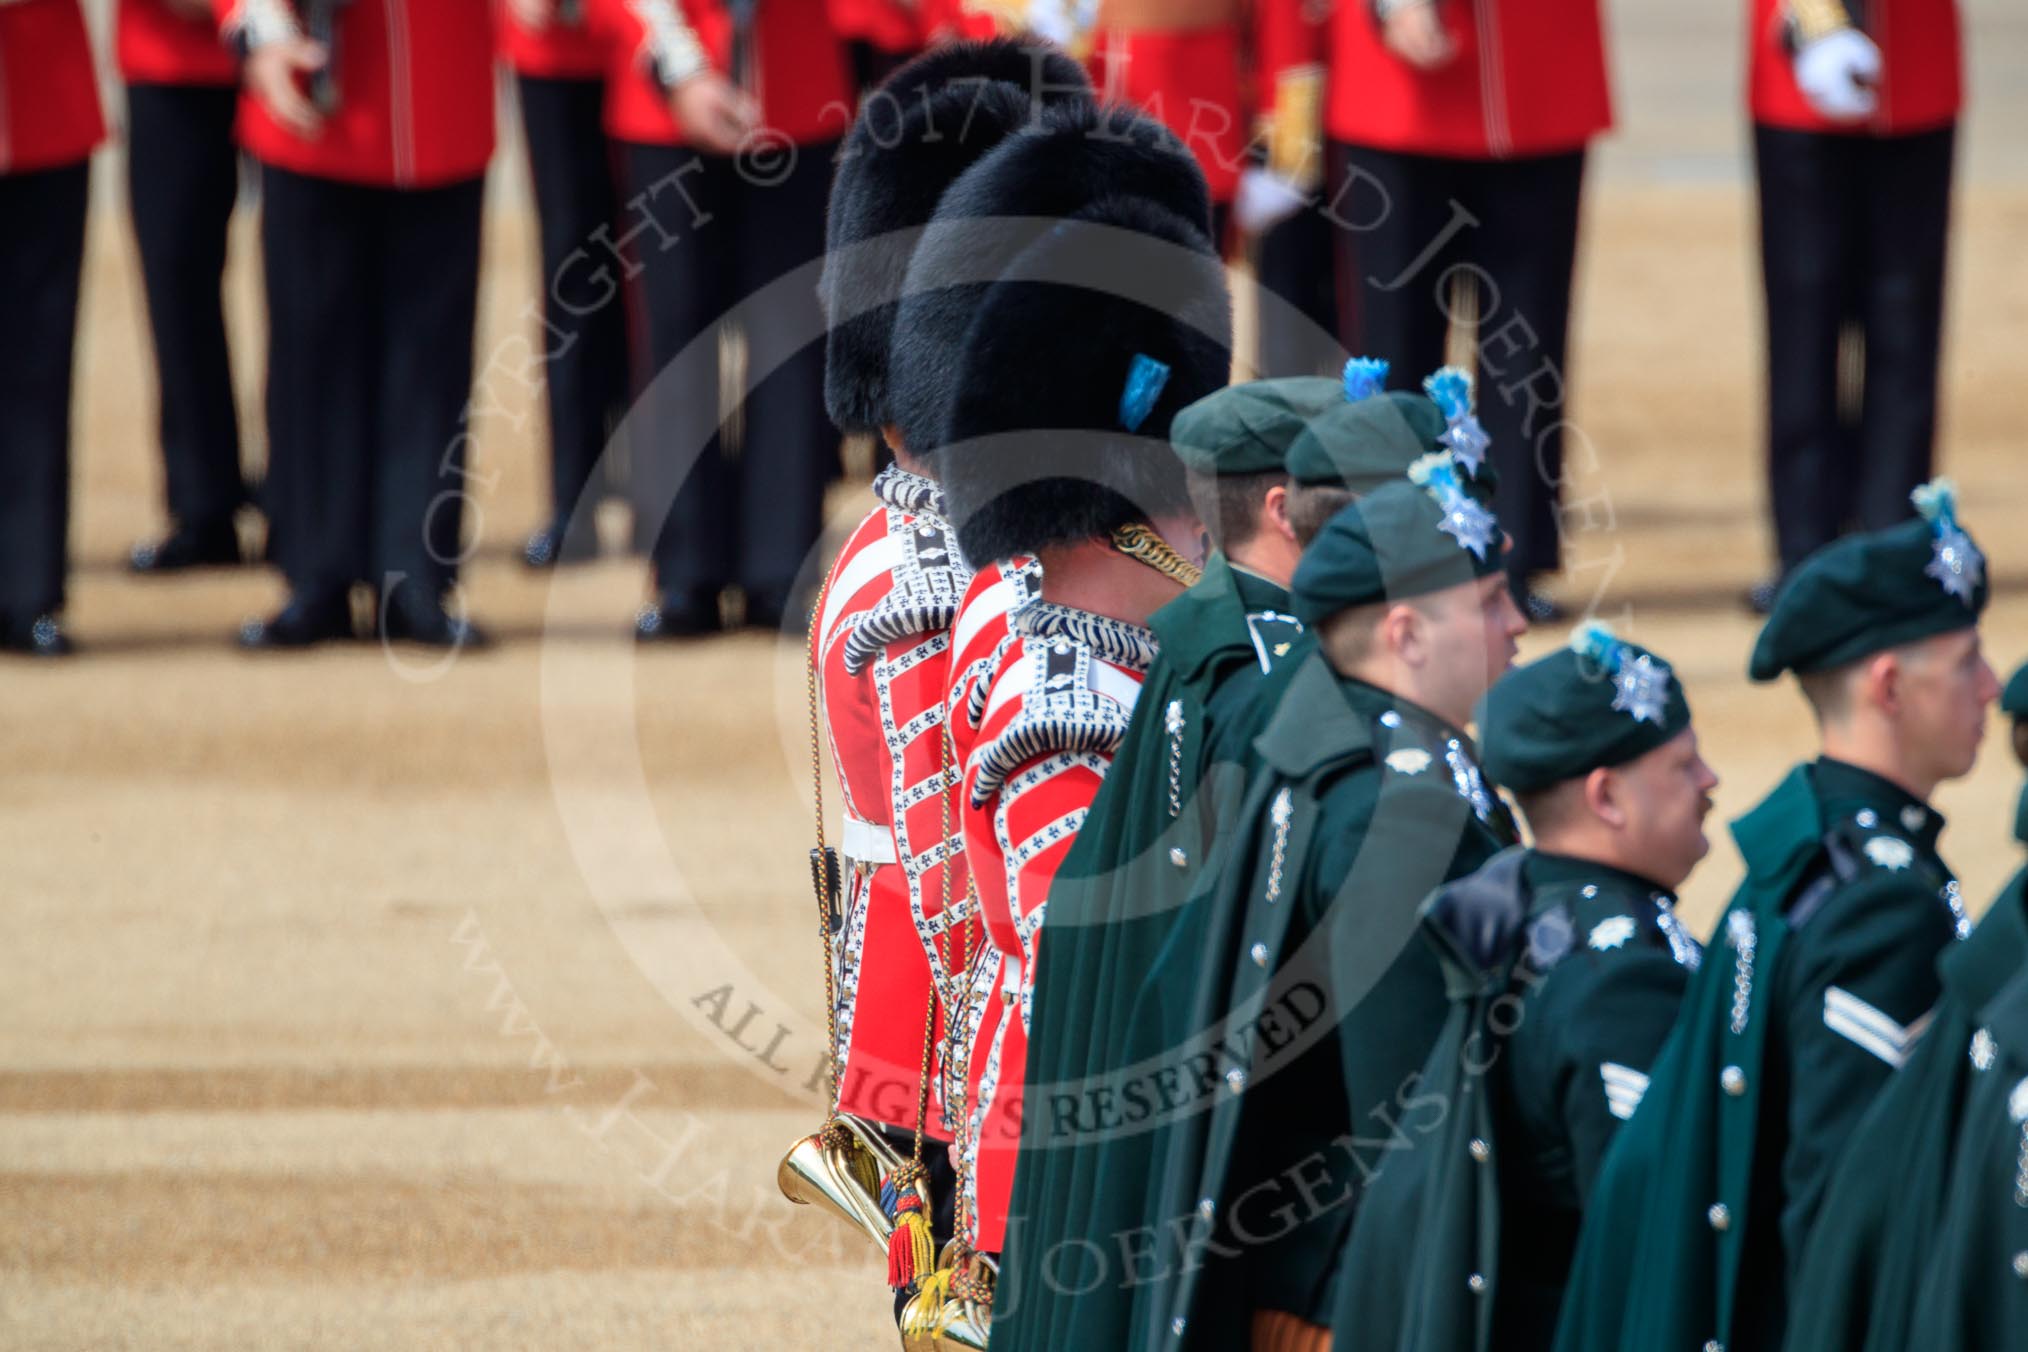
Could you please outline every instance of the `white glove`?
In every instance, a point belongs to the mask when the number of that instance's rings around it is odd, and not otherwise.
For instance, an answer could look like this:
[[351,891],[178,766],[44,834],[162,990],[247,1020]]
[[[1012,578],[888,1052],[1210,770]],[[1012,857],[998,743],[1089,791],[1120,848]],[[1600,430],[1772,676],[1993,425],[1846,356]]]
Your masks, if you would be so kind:
[[1240,230],[1247,235],[1260,235],[1295,215],[1309,203],[1309,196],[1294,184],[1264,168],[1250,167],[1242,171],[1238,183],[1234,206],[1234,218]]
[[1872,87],[1879,79],[1882,67],[1880,51],[1866,35],[1853,28],[1841,28],[1805,44],[1794,58],[1794,71],[1801,91],[1820,114],[1838,122],[1857,122],[1873,114],[1878,103]]

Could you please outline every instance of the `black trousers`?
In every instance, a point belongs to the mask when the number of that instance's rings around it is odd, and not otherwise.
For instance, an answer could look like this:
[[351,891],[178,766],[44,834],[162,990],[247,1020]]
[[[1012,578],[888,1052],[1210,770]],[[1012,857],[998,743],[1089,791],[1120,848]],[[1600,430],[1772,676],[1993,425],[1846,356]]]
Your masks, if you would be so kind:
[[159,439],[164,461],[168,513],[179,524],[200,528],[226,523],[244,498],[239,435],[221,294],[228,228],[238,191],[238,153],[231,137],[238,87],[131,85],[128,89],[129,193],[159,380]]
[[[629,395],[625,304],[611,285],[612,270],[599,268],[594,242],[610,229],[618,199],[613,152],[600,122],[604,87],[600,80],[547,79],[521,75],[518,84],[541,240],[547,397],[551,443],[551,517],[560,522],[570,520],[592,480],[610,431],[624,411]],[[573,528],[582,535],[593,524],[588,511]]]
[[[1897,137],[1812,133],[1756,126],[1754,138],[1767,321],[1769,487],[1781,567],[1784,572],[1850,527],[1877,529],[1908,517],[1910,491],[1931,475],[1955,128]],[[1839,374],[1863,371],[1856,391]]]
[[1562,475],[1567,335],[1584,163],[1584,150],[1508,160],[1469,160],[1410,155],[1333,142],[1325,210],[1336,240],[1342,340],[1352,353],[1385,358],[1415,381],[1441,363],[1452,316],[1453,284],[1469,279],[1478,290],[1478,416],[1492,440],[1491,455],[1500,477],[1496,509],[1514,544],[1509,572],[1517,579],[1559,568],[1558,502]]
[[74,348],[87,207],[88,173],[86,162],[47,170],[0,175],[0,361],[0,618],[19,621],[57,610],[64,598],[69,501],[70,425]]
[[1318,209],[1307,208],[1266,232],[1259,240],[1255,257],[1256,279],[1263,292],[1256,363],[1261,377],[1339,374],[1345,356],[1340,346],[1331,221]]
[[[735,582],[750,596],[778,603],[788,599],[819,540],[823,492],[835,464],[837,439],[823,408],[823,320],[815,290],[835,141],[793,147],[793,163],[758,164],[677,147],[628,145],[629,198],[620,215],[621,233],[639,261],[652,371],[646,405],[649,435],[633,440],[632,465],[637,535],[654,560],[658,588],[664,596],[708,596]],[[750,393],[741,407],[741,434],[733,447],[720,427],[719,325],[734,315],[746,338]]]
[[297,595],[323,598],[365,581],[385,590],[412,579],[434,595],[455,580],[461,549],[467,431],[463,419],[471,387],[483,181],[477,178],[443,187],[410,191],[345,183],[263,166],[263,243],[269,310],[268,421],[271,447],[267,491],[277,562]]

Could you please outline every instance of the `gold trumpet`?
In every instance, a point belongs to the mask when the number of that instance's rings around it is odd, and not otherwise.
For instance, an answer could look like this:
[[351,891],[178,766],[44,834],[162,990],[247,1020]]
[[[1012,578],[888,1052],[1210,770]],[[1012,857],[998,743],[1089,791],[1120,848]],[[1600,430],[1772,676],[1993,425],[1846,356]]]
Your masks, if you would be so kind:
[[[793,1204],[818,1206],[864,1232],[884,1253],[895,1225],[880,1202],[882,1179],[899,1171],[908,1163],[875,1127],[860,1118],[840,1113],[820,1131],[797,1142],[778,1165],[777,1180],[780,1191]],[[921,1198],[925,1214],[929,1214],[930,1200],[926,1182],[920,1178],[912,1184]]]

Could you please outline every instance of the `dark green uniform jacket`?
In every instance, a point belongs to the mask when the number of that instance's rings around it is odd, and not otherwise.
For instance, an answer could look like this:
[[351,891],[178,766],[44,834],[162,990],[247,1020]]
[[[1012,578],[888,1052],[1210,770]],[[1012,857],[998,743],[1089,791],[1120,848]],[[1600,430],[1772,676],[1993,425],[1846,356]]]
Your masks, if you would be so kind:
[[2028,972],[2022,972],[1980,1015],[1994,1052],[1985,1069],[1975,1069],[1932,1258],[1916,1306],[1908,1347],[1915,1352],[2011,1352],[2028,1346]]
[[1108,1108],[1107,1076],[1130,1061],[1128,1019],[1140,982],[1177,919],[1213,839],[1220,795],[1229,818],[1244,788],[1243,770],[1214,762],[1207,728],[1248,707],[1250,695],[1302,634],[1283,587],[1213,555],[1199,583],[1150,618],[1161,653],[1144,683],[1129,731],[1051,889],[1035,982],[1022,1145],[999,1281],[992,1338],[996,1352],[1060,1352],[1071,1348],[1118,1349],[1133,1295],[1105,1250],[1088,1250],[1084,1239],[1140,1224],[1146,1209],[1148,1134]]
[[1752,1352],[1779,1347],[1795,1267],[1833,1165],[1858,1119],[1916,1041],[1941,990],[1935,962],[1964,922],[1957,887],[1934,850],[1942,820],[1896,786],[1855,767],[1826,759],[1799,767],[1733,828],[1748,873],[1712,940],[1635,1118],[1617,1136],[1588,1207],[1556,1345],[1565,1352],[1614,1352],[1634,1348],[1719,1348]]
[[1156,961],[1136,1017],[1176,1092],[1157,1139],[1146,1233],[1133,1239],[1135,1298],[1130,1348],[1241,1346],[1254,1309],[1275,1309],[1326,1324],[1355,1199],[1405,1116],[1428,1114],[1414,1099],[1416,1075],[1448,1007],[1434,953],[1416,938],[1418,903],[1438,884],[1473,870],[1515,837],[1511,816],[1483,782],[1469,738],[1433,715],[1362,681],[1339,677],[1313,649],[1278,693],[1272,718],[1255,744],[1259,760],[1218,869]]
[[1531,851],[1508,851],[1471,876],[1439,891],[1425,907],[1424,932],[1444,967],[1451,1016],[1422,1073],[1422,1093],[1439,1095],[1452,1108],[1438,1129],[1411,1149],[1391,1154],[1358,1211],[1333,1322],[1334,1352],[1538,1352],[1551,1344],[1586,1199],[1612,1137],[1639,1103],[1651,1065],[1672,1027],[1701,949],[1675,918],[1673,896],[1643,879],[1603,864]]
[[1943,991],[1935,1019],[1914,1052],[1861,1120],[1836,1167],[1804,1254],[1789,1325],[1788,1352],[1905,1352],[1915,1332],[1912,1317],[1918,1287],[1935,1246],[1966,1098],[1994,1056],[1991,1032],[1982,1032],[1979,1013],[2028,962],[2028,907],[2023,874],[2016,874],[1965,943],[1946,950],[1940,964]]

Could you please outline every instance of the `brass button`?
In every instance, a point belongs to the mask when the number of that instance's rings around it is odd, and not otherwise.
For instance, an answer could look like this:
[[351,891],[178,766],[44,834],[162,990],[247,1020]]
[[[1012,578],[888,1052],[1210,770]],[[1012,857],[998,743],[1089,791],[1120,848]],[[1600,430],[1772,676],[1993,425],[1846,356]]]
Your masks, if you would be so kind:
[[1264,943],[1256,942],[1251,947],[1249,951],[1252,960],[1256,966],[1266,968],[1268,961],[1268,949]]
[[2028,1280],[2028,1249],[2016,1254],[2012,1261],[2012,1268],[2016,1275],[2024,1280]]
[[1171,1322],[1170,1328],[1173,1336],[1180,1338],[1184,1333],[1186,1326],[1186,1321],[1183,1317],[1177,1316]]
[[1478,1273],[1471,1273],[1467,1279],[1467,1285],[1472,1294],[1477,1295],[1483,1294],[1487,1285],[1485,1277]]
[[1730,1221],[1730,1214],[1729,1209],[1724,1203],[1715,1203],[1707,1210],[1707,1218],[1712,1230],[1719,1232],[1724,1232],[1729,1229]]
[[1204,1197],[1198,1204],[1197,1210],[1201,1218],[1207,1222],[1211,1220],[1215,1212],[1215,1206],[1212,1198]]
[[1187,867],[1189,861],[1186,851],[1179,847],[1172,847],[1168,853],[1169,861],[1177,868]]
[[1234,1067],[1226,1073],[1225,1080],[1230,1090],[1235,1093],[1242,1091],[1245,1086],[1247,1077],[1243,1070]]
[[1483,1139],[1475,1137],[1471,1139],[1468,1145],[1468,1151],[1473,1159],[1482,1164],[1486,1163],[1490,1160],[1491,1152],[1489,1144]]
[[1733,1097],[1741,1097],[1747,1090],[1747,1079],[1742,1069],[1735,1065],[1725,1067],[1721,1074],[1721,1086],[1726,1094]]

